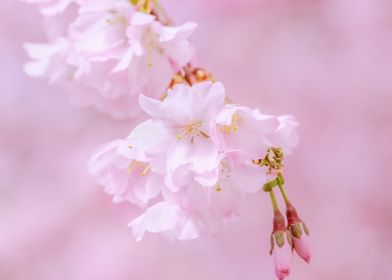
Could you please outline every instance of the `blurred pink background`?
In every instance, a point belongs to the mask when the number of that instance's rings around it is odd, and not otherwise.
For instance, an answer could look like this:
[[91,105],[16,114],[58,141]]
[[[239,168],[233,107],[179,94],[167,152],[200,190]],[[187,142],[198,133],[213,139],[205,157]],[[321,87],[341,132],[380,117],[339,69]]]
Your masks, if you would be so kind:
[[[236,101],[248,106],[259,107],[266,113],[294,114],[300,122],[300,145],[286,161],[287,189],[300,214],[310,227],[314,250],[312,265],[294,257],[291,280],[370,279],[391,279],[392,241],[391,179],[392,145],[392,2],[388,0],[245,0],[240,1],[168,0],[162,2],[177,23],[192,20],[199,22],[199,27],[192,39],[199,53],[199,64],[209,69],[225,84],[228,94]],[[159,235],[148,235],[143,241],[136,243],[126,225],[139,211],[135,208],[122,204],[115,204],[87,174],[85,164],[92,151],[105,142],[126,136],[135,122],[115,121],[92,110],[73,107],[66,98],[42,81],[33,80],[23,75],[22,66],[27,57],[22,49],[23,42],[44,40],[41,17],[36,8],[13,0],[2,0],[0,6],[0,280],[76,280],[139,279],[143,280],[204,279],[246,280],[275,279],[268,251],[271,228],[271,207],[267,196],[261,192],[245,201],[238,221],[228,225],[223,235],[218,237],[206,236],[197,241],[171,243]]]

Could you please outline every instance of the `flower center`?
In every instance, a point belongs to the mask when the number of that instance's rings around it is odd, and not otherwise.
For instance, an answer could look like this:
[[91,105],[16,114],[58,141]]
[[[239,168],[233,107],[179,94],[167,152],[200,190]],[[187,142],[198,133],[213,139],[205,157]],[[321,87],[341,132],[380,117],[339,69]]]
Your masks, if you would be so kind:
[[151,166],[150,164],[138,161],[133,161],[128,168],[128,173],[132,173],[135,171],[139,173],[140,173],[141,176],[146,176],[147,174],[150,170]]
[[233,132],[233,133],[237,132],[242,121],[242,117],[240,115],[236,114],[235,113],[232,117],[232,121],[230,125],[231,126],[226,126],[226,125],[221,127],[221,131],[229,134]]
[[200,121],[196,121],[189,123],[185,124],[181,124],[177,125],[177,129],[178,127],[180,131],[180,133],[176,135],[177,139],[177,140],[181,140],[185,137],[189,137],[192,144],[194,143],[194,138],[198,136],[203,137],[201,138],[209,139],[209,135],[203,131],[202,130],[202,122]]
[[106,23],[110,25],[114,25],[118,27],[120,30],[125,32],[128,25],[128,22],[124,15],[120,14],[118,11],[114,10],[109,10],[109,16],[106,20]]

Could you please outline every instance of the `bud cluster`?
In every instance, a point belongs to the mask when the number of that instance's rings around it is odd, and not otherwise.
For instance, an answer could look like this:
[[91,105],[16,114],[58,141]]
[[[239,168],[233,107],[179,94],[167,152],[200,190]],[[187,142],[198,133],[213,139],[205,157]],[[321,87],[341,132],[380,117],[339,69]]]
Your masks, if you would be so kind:
[[[267,167],[270,174],[276,173],[275,179],[264,184],[263,190],[269,193],[271,198],[274,213],[273,222],[273,228],[271,236],[271,248],[270,253],[273,257],[275,269],[275,273],[279,280],[281,280],[289,276],[290,272],[292,253],[294,251],[304,260],[308,263],[310,263],[311,257],[311,248],[309,235],[309,231],[306,225],[300,218],[296,210],[289,200],[283,186],[284,182],[283,176],[281,172],[283,156],[283,152],[278,148],[269,148],[265,158],[254,162],[256,164]],[[274,189],[277,185],[285,203],[286,209],[287,227],[286,225],[286,221],[280,210],[274,194]]]

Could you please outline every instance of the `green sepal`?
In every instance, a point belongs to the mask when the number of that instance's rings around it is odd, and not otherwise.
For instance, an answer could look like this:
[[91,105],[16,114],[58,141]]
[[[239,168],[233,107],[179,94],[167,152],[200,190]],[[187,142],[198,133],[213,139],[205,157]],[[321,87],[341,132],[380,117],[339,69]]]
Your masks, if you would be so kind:
[[275,233],[274,234],[277,246],[278,245],[281,249],[284,246],[285,242],[285,233],[284,231],[280,231]]
[[303,234],[301,224],[299,223],[297,223],[290,226],[290,227],[292,235],[297,238],[301,238],[302,234]]

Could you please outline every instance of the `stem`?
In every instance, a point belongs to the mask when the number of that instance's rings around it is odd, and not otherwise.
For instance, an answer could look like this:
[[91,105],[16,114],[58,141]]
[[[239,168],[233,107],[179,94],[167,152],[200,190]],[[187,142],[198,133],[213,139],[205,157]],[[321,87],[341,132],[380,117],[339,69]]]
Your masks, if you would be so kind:
[[277,211],[279,211],[278,204],[275,196],[273,190],[272,190],[270,191],[269,192],[270,196],[272,204],[272,205],[274,212]]
[[279,189],[285,202],[286,206],[289,206],[290,204],[290,202],[286,193],[284,189],[282,184],[278,184]]

